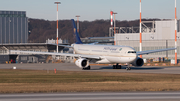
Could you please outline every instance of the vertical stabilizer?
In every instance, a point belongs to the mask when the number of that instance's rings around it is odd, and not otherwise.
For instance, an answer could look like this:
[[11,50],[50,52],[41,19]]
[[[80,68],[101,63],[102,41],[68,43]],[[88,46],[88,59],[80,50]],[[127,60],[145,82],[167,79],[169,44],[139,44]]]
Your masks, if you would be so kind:
[[73,34],[75,37],[75,43],[78,44],[83,44],[79,36],[79,32],[78,34],[76,26],[74,20],[75,19],[71,19],[73,24]]

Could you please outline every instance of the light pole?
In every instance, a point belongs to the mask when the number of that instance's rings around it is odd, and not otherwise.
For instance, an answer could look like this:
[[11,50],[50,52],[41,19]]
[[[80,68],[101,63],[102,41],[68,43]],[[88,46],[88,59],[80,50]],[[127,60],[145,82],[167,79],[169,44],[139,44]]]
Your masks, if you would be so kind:
[[77,31],[79,34],[79,17],[81,16],[77,15],[76,18],[77,16]]
[[[118,13],[114,12],[113,11],[114,17],[114,37],[116,33],[116,27],[115,29],[116,26],[116,22],[115,24],[116,19],[115,21],[115,15]],[[116,45],[116,42],[114,42],[114,45]]]
[[111,17],[111,27],[113,27],[113,11],[110,11]]
[[116,33],[115,26],[116,28],[115,20],[116,22],[115,17],[115,15],[118,13],[113,13],[114,15],[114,34]]
[[58,4],[62,4],[59,2],[55,2],[53,3],[57,4],[57,54],[58,52]]
[[[142,29],[141,31],[142,26],[141,17],[142,17],[141,12],[141,0],[140,1],[140,30],[139,28],[140,36],[140,51],[142,51]],[[140,55],[140,58],[142,58],[142,55]]]
[[[176,0],[175,1],[175,48],[177,48],[177,11],[176,4]],[[177,64],[177,49],[175,49],[175,64]]]

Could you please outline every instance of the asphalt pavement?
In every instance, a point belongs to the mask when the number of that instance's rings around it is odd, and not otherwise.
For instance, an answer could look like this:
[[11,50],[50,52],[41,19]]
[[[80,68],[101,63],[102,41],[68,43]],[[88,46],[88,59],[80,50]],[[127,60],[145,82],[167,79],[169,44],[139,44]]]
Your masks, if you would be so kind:
[[102,66],[95,65],[91,66],[91,70],[83,70],[75,65],[74,63],[46,63],[48,64],[44,63],[43,64],[41,63],[34,64],[30,63],[32,64],[22,63],[24,64],[0,64],[0,69],[13,69],[13,67],[16,67],[16,69],[20,69],[37,70],[54,70],[54,69],[66,71],[82,71],[99,72],[121,72],[119,73],[123,72],[136,73],[156,73],[173,74],[180,74],[180,66],[149,66],[135,67],[131,67],[131,70],[129,71],[126,70],[126,66],[122,66],[122,69],[113,69],[111,65],[107,66],[100,65]]
[[107,93],[96,93],[92,92],[94,93],[47,93],[49,94],[45,93],[25,94],[0,94],[0,101],[180,101],[180,92],[125,92],[113,93],[115,92]]

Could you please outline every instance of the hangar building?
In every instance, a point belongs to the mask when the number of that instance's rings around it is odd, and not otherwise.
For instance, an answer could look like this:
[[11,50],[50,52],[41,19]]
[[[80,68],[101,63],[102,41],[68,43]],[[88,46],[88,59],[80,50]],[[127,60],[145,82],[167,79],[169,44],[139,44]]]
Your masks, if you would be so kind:
[[[142,51],[149,50],[161,49],[166,48],[170,48],[175,47],[175,20],[162,20],[158,21],[143,21],[142,24]],[[136,51],[139,51],[139,37],[140,39],[139,32],[139,27],[116,27],[116,32],[114,35],[114,28],[110,27],[109,32],[110,37],[114,36],[114,40],[117,46],[118,45],[125,45],[133,47]],[[167,52],[166,51],[162,52],[154,53],[147,55],[143,55],[143,58],[147,58],[162,57],[167,57],[171,59],[174,59],[175,55],[174,56],[175,52],[176,51],[172,50]],[[177,31],[177,45],[178,43],[177,52],[178,59],[180,59],[180,20],[178,20],[177,23],[178,26]],[[151,24],[151,27],[147,27],[147,24]]]
[[0,11],[0,44],[13,43],[27,43],[28,35],[28,18],[26,16],[26,12],[24,11]]

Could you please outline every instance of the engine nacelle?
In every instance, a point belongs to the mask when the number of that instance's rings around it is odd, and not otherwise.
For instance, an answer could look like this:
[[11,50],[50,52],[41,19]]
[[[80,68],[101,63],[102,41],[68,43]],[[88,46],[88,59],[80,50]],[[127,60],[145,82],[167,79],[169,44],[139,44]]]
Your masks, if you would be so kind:
[[89,66],[89,60],[83,58],[81,58],[77,60],[76,59],[75,64],[80,68],[84,68]]
[[136,60],[137,61],[135,61],[131,64],[134,66],[143,66],[144,64],[144,60],[143,59],[138,57]]

